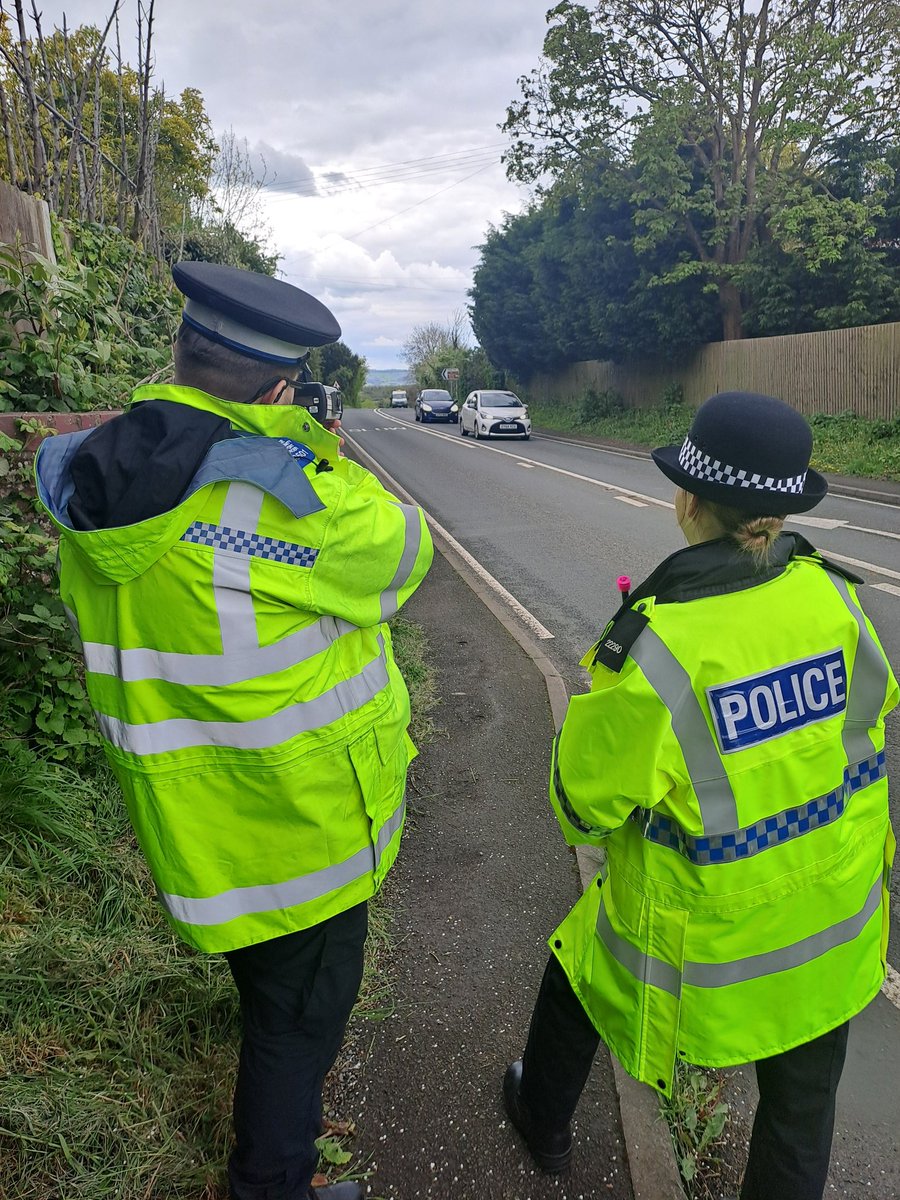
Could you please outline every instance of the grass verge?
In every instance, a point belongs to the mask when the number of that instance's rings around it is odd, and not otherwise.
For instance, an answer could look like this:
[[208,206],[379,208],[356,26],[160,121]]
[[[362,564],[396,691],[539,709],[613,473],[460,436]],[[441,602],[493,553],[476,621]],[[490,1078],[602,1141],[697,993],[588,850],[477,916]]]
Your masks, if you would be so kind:
[[[689,426],[695,410],[681,403],[664,404],[651,409],[627,410],[615,394],[589,394],[580,401],[569,404],[528,404],[534,427],[595,437],[648,448],[681,442]],[[852,413],[837,414],[815,414],[810,419],[814,437],[812,466],[826,473],[900,481],[900,415],[891,421],[867,420]]]
[[[224,958],[199,954],[175,940],[154,901],[152,880],[134,840],[117,785],[99,755],[78,771],[21,752],[0,756],[0,1118],[0,1198],[12,1200],[225,1200],[224,1170],[231,1134],[231,1096],[240,1036],[237,996]],[[425,738],[433,692],[422,630],[400,620],[393,631],[398,660],[410,683],[415,737]],[[391,1009],[383,967],[389,947],[388,914],[379,900],[372,905],[370,938],[357,1016],[376,1019]],[[323,1147],[323,1169],[344,1170],[330,1139]]]

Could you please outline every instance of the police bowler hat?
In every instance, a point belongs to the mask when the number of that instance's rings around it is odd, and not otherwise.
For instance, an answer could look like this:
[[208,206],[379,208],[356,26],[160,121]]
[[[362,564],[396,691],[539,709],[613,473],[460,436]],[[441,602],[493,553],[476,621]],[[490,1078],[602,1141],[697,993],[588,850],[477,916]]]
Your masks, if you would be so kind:
[[282,365],[297,365],[311,348],[337,341],[341,334],[341,327],[328,308],[314,297],[289,283],[266,275],[221,264],[187,261],[175,264],[172,269],[173,281],[186,298],[183,321],[208,338],[252,358]]
[[711,397],[698,409],[684,443],[652,450],[652,457],[662,472],[681,488],[701,498],[757,515],[785,515],[810,510],[824,498],[828,491],[825,479],[809,466],[813,440],[810,426],[802,415],[778,398],[747,392],[726,392]]

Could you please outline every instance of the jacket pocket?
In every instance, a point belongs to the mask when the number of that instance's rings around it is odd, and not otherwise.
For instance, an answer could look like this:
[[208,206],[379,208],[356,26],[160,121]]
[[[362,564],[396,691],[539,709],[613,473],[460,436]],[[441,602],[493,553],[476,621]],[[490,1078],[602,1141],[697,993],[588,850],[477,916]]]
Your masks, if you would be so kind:
[[370,825],[371,838],[375,859],[375,882],[380,883],[395,859],[405,818],[405,788],[409,751],[405,738],[401,736],[393,741],[379,736],[374,727],[350,744],[348,750]]

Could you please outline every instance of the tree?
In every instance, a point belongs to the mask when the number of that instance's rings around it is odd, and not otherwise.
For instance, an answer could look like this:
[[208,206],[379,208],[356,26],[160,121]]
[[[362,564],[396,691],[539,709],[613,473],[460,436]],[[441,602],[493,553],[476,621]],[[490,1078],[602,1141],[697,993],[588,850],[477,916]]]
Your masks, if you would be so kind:
[[522,98],[510,106],[503,128],[512,138],[506,164],[511,178],[538,184],[547,177],[579,188],[598,159],[627,164],[634,170],[633,196],[641,235],[638,248],[652,248],[679,234],[688,240],[691,255],[660,276],[665,283],[696,275],[716,289],[725,339],[743,334],[742,288],[748,260],[762,231],[814,270],[838,259],[847,245],[872,235],[879,198],[835,197],[821,176],[837,134],[858,130],[875,139],[892,129],[900,95],[900,20],[895,0],[762,0],[751,10],[746,0],[600,0],[591,7],[564,0],[549,12],[542,65],[520,81]]
[[471,317],[476,336],[494,364],[523,377],[585,359],[620,359],[663,354],[677,358],[716,336],[718,325],[714,298],[704,291],[703,280],[692,274],[663,286],[654,281],[674,270],[691,251],[684,238],[674,238],[638,253],[635,243],[635,207],[631,198],[633,180],[629,170],[607,167],[595,172],[590,186],[576,194],[559,185],[526,214],[506,218],[503,227],[490,230],[473,277]]
[[445,324],[430,322],[414,327],[400,353],[403,359],[414,372],[419,365],[429,362],[446,349],[457,350],[467,346],[468,318],[465,310],[457,309],[451,315]]
[[354,354],[341,340],[319,348],[316,353],[315,374],[324,384],[340,386],[345,405],[358,406],[361,390],[365,384],[367,367],[365,358]]

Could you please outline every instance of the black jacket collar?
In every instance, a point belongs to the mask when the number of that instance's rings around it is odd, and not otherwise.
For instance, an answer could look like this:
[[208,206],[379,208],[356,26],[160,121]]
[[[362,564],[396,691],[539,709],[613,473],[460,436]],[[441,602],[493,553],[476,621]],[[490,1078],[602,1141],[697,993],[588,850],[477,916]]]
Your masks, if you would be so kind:
[[681,549],[668,557],[631,594],[624,608],[633,608],[642,599],[654,596],[659,603],[680,603],[710,596],[740,591],[767,582],[781,574],[792,560],[798,557],[812,557],[828,569],[855,583],[863,583],[860,578],[824,558],[802,535],[792,531],[781,533],[776,540],[769,563],[758,568],[749,554],[743,551],[728,536]]

